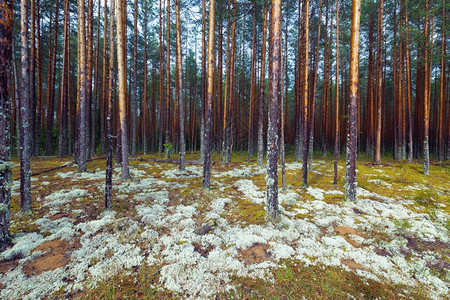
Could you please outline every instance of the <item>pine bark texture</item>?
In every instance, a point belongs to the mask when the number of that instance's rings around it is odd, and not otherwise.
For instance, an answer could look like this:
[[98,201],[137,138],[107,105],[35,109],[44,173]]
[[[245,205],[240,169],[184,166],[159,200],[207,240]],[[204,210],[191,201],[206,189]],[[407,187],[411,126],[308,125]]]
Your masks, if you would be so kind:
[[126,95],[127,87],[125,49],[126,40],[125,37],[126,24],[125,3],[121,0],[117,0],[116,4],[117,8],[116,12],[117,34],[117,50],[118,72],[118,84],[119,86],[118,91],[119,113],[119,122],[121,145],[121,152],[122,156],[121,159],[122,179],[129,179],[129,152],[127,123],[126,104]]
[[302,94],[303,108],[303,150],[302,183],[305,188],[307,185],[308,166],[309,150],[309,0],[303,0],[303,8],[304,12],[302,17],[303,19],[303,24],[302,28],[304,37],[303,40],[303,80],[302,84],[303,86]]
[[180,148],[180,157],[179,170],[185,170],[185,127],[184,104],[183,81],[182,62],[181,39],[181,32],[180,9],[180,0],[175,0],[176,10],[176,37],[177,55],[176,59],[178,68],[178,87],[179,111],[179,130],[180,138],[179,142]]
[[64,38],[63,47],[63,62],[61,96],[61,112],[59,133],[58,154],[61,157],[68,155],[68,121],[69,91],[70,63],[70,25],[69,4],[69,0],[64,0],[64,21],[63,40]]
[[376,136],[375,147],[374,164],[381,164],[381,142],[382,120],[382,99],[383,95],[382,90],[383,83],[382,72],[382,63],[383,41],[383,20],[384,0],[378,0],[378,13],[377,36],[377,46],[376,87]]
[[266,213],[267,219],[274,221],[279,218],[278,201],[278,146],[279,142],[278,129],[278,125],[279,96],[280,90],[281,60],[281,44],[282,40],[281,33],[281,0],[272,0],[271,17],[270,25],[272,32],[270,40],[272,51],[269,51],[271,57],[270,62],[271,65],[269,75],[270,76],[269,97],[268,126],[268,134],[267,149],[268,153],[267,158],[267,185],[266,189],[267,205]]
[[113,77],[114,71],[114,24],[115,4],[115,0],[110,0],[110,8],[109,41],[109,67],[108,88],[106,98],[105,100],[107,112],[106,113],[106,126],[107,136],[106,140],[107,148],[106,174],[105,191],[105,209],[112,209],[112,185],[113,163],[113,103],[114,81]]
[[79,99],[78,114],[79,118],[78,137],[78,157],[77,161],[78,165],[78,172],[86,172],[86,167],[87,155],[86,151],[87,143],[87,118],[86,114],[87,100],[87,82],[86,47],[85,4],[85,0],[78,0],[78,23],[79,37],[78,44],[79,50],[78,63],[80,72],[79,77]]
[[424,59],[425,63],[424,80],[424,97],[423,101],[424,119],[424,123],[423,130],[424,128],[423,146],[424,168],[424,174],[429,176],[429,164],[430,160],[429,155],[429,134],[430,122],[429,118],[430,114],[430,88],[429,79],[431,75],[429,72],[429,67],[430,61],[428,45],[429,47],[429,1],[427,0],[425,3],[425,12],[424,37],[425,42],[424,49],[425,47]]
[[268,8],[266,2],[264,6],[263,19],[262,46],[261,51],[261,65],[260,88],[259,102],[258,113],[258,157],[257,162],[259,166],[263,166],[264,152],[264,143],[263,145],[264,140],[263,136],[264,122],[263,118],[264,116],[265,89],[265,77],[266,55],[267,33],[267,26]]
[[360,24],[361,4],[361,0],[352,0],[351,33],[350,55],[349,96],[349,126],[347,146],[346,168],[345,187],[345,199],[351,201],[356,201],[356,167],[357,145],[357,141],[358,135],[357,128],[358,110],[357,112],[358,102],[359,67],[359,46]]
[[206,30],[206,5],[205,0],[202,0],[202,32],[201,39],[202,43],[201,58],[201,93],[200,116],[200,160],[204,161],[205,144],[204,140],[205,136],[205,114],[206,92],[206,86],[207,82],[206,73]]
[[13,16],[13,3],[10,1],[0,0],[0,252],[7,247],[11,245],[10,234],[10,209],[11,191],[10,187],[11,183],[11,173],[12,165],[10,161],[11,149],[10,133],[11,109],[11,102],[9,92],[10,63],[12,54]]
[[[439,161],[443,161],[445,158],[445,152],[444,143],[445,135],[444,137],[445,131],[445,96],[446,74],[446,63],[445,61],[446,47],[445,39],[446,41],[445,28],[445,7],[444,5],[445,1],[442,1],[442,12],[441,45],[440,72],[440,97],[439,120],[439,137],[438,139],[439,143],[438,147],[439,157]],[[447,122],[450,122],[448,119]]]
[[312,171],[312,161],[314,146],[315,117],[316,111],[315,103],[318,71],[318,64],[320,48],[321,27],[322,13],[322,0],[320,0],[319,9],[319,20],[317,32],[317,39],[315,47],[315,52],[313,60],[314,60],[314,65],[311,91],[310,108],[311,115],[310,122],[308,154],[309,154],[308,167],[309,171]]
[[21,174],[20,187],[21,200],[20,205],[20,209],[22,213],[30,213],[32,209],[31,204],[32,200],[31,195],[30,161],[31,151],[31,133],[29,107],[29,71],[28,26],[27,0],[21,0],[20,4],[21,10],[20,20],[21,28],[21,83],[20,102],[21,114],[20,116],[21,120],[20,124],[21,130],[21,147],[20,170]]
[[[137,42],[138,28],[137,24],[138,16],[138,0],[134,0],[134,24],[133,47],[133,87],[131,103],[131,130],[132,134],[131,153],[132,157],[136,157],[137,147]],[[144,109],[148,109],[145,106]]]
[[336,78],[335,101],[335,124],[334,147],[334,175],[333,184],[337,185],[338,171],[339,144],[340,129],[339,126],[340,125],[339,118],[339,60],[339,0],[337,0],[336,3]]
[[166,38],[167,48],[166,53],[167,51],[166,58],[166,91],[165,124],[165,159],[170,159],[170,153],[171,147],[169,147],[170,139],[170,104],[171,90],[170,85],[171,87],[170,80],[170,29],[171,25],[170,20],[170,0],[166,0],[168,1],[167,6],[167,16],[166,14],[167,19]]
[[210,0],[209,13],[209,27],[208,50],[208,64],[206,101],[205,125],[204,152],[203,169],[203,173],[202,186],[206,189],[210,189],[211,161],[211,135],[212,127],[211,129],[212,113],[212,105],[214,96],[213,92],[214,74],[214,31],[215,25],[215,0]]

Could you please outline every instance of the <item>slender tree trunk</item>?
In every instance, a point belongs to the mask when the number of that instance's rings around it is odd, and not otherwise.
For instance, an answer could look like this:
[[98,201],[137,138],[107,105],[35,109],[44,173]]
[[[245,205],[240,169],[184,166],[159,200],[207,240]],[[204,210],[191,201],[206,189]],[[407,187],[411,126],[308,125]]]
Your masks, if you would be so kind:
[[[282,180],[282,191],[284,194],[287,190],[286,183],[286,175],[285,152],[285,117],[284,113],[285,113],[284,103],[287,98],[288,93],[283,94],[284,75],[283,70],[283,60],[287,60],[287,32],[286,34],[285,47],[286,47],[284,56],[282,50],[280,50],[281,61],[280,62],[280,91],[281,97],[280,95],[281,100],[280,107],[281,122],[280,149],[280,159],[282,175],[281,174]],[[288,27],[287,24],[287,17],[286,20],[286,28]],[[285,9],[288,11],[288,8]],[[287,81],[287,75],[286,78]]]
[[170,149],[169,145],[170,141],[170,98],[171,94],[170,83],[170,26],[170,0],[168,0],[167,7],[167,17],[166,40],[167,44],[166,77],[166,97],[165,120],[165,158],[170,159]]
[[376,140],[374,160],[374,164],[381,164],[381,146],[382,112],[382,95],[383,97],[382,88],[383,84],[382,77],[382,54],[383,50],[382,46],[383,38],[383,20],[384,0],[378,0],[378,14],[377,37],[377,53],[376,86],[376,136]]
[[438,147],[439,157],[439,161],[443,161],[445,158],[445,154],[444,141],[445,137],[444,134],[445,122],[444,118],[445,114],[445,90],[446,76],[445,63],[446,65],[445,56],[446,52],[445,43],[446,38],[445,31],[445,1],[442,1],[442,17],[441,40],[441,47],[440,70],[440,98],[439,121],[439,137],[438,139],[439,143]]
[[352,3],[351,29],[350,68],[349,112],[349,129],[347,145],[346,173],[345,182],[345,200],[356,201],[356,165],[357,143],[357,135],[358,137],[357,128],[357,106],[358,98],[357,93],[359,81],[359,46],[360,24],[361,4],[361,0],[353,0]]
[[309,148],[309,106],[309,0],[303,0],[303,26],[302,26],[304,38],[303,41],[303,69],[304,67],[302,83],[303,87],[302,93],[303,92],[302,98],[303,102],[303,164],[302,168],[303,170],[302,181],[304,187],[308,186],[307,181],[308,168]]
[[328,70],[329,60],[328,62],[329,57],[328,53],[329,49],[328,24],[328,15],[329,5],[327,0],[326,3],[326,7],[325,28],[324,32],[325,34],[325,38],[324,61],[323,82],[322,97],[323,101],[322,114],[322,157],[326,157],[327,152],[328,134],[328,127],[329,121],[328,106],[329,108],[328,99],[328,81],[329,83],[328,76]]
[[10,81],[9,76],[11,73],[10,66],[12,50],[13,22],[13,1],[0,0],[0,65],[0,155],[0,164],[2,167],[0,173],[0,253],[9,246],[11,246],[10,231],[10,225],[11,171],[13,165],[10,161],[10,138],[11,104],[8,85]]
[[46,149],[45,153],[48,156],[53,154],[53,128],[54,108],[55,88],[56,66],[55,60],[56,62],[57,40],[58,27],[59,7],[59,0],[56,3],[56,7],[54,21],[53,31],[52,39],[53,37],[52,46],[52,50],[49,49],[49,57],[51,62],[49,66],[49,73],[50,75],[48,79],[48,89],[47,112],[46,145]]
[[36,135],[36,99],[35,84],[36,74],[35,70],[36,62],[36,7],[36,0],[31,0],[30,3],[31,4],[30,9],[30,116],[31,138],[31,156],[39,156],[39,141],[35,139]]
[[424,113],[424,141],[423,146],[424,168],[424,174],[429,176],[429,131],[430,123],[429,118],[430,114],[429,110],[430,96],[430,83],[429,79],[431,75],[429,74],[430,66],[430,59],[428,47],[429,45],[429,0],[425,1],[425,12],[426,14],[424,28],[424,32],[425,46],[424,44],[425,51],[424,55],[425,59],[424,76],[424,101],[423,105]]
[[[94,92],[92,98],[93,103],[91,110],[91,131],[90,138],[91,136],[90,149],[90,155],[95,157],[96,143],[96,136],[97,114],[97,106],[99,106],[99,60],[100,38],[100,26],[101,6],[99,0],[98,6],[97,25],[96,42],[95,59],[94,57],[95,63],[94,67],[95,71],[94,84]],[[107,79],[103,78],[102,80],[104,81]]]
[[119,95],[119,123],[121,143],[121,150],[122,156],[121,160],[122,170],[122,179],[129,179],[129,162],[128,137],[126,111],[126,90],[127,92],[126,83],[126,56],[125,49],[126,37],[125,33],[126,27],[126,22],[125,3],[121,0],[116,0],[117,12],[116,10],[117,34],[117,49],[118,71]]
[[42,84],[43,86],[42,73],[42,59],[43,55],[42,54],[40,26],[40,0],[37,0],[36,5],[36,9],[37,13],[36,18],[37,27],[36,38],[36,60],[37,82],[36,80],[37,86],[37,94],[36,98],[37,102],[36,107],[37,111],[36,118],[36,132],[35,151],[35,155],[40,155],[41,137],[41,127],[44,123],[42,119],[44,115],[43,110],[43,91]]
[[320,48],[321,25],[322,13],[322,0],[320,0],[319,9],[319,20],[317,32],[317,40],[315,48],[314,62],[314,66],[312,84],[311,91],[312,89],[311,96],[311,110],[310,108],[311,113],[310,126],[308,153],[309,153],[308,167],[311,172],[312,170],[312,161],[313,153],[315,122],[315,105],[316,91],[318,71],[318,64]]
[[180,2],[180,0],[175,0],[176,10],[176,35],[177,53],[176,57],[178,68],[178,87],[179,111],[179,117],[180,151],[180,158],[179,169],[184,171],[185,167],[185,130],[184,107],[183,82],[182,62],[181,39]]
[[16,62],[15,39],[13,34],[11,45],[12,43],[12,64],[14,81],[15,115],[16,138],[17,154],[20,160],[22,151],[20,147],[22,143],[21,134],[22,136],[21,129],[21,114],[20,112],[21,108],[21,104],[20,100],[19,91],[18,67]]
[[[134,36],[133,51],[133,86],[131,108],[131,118],[132,144],[131,149],[132,147],[132,157],[136,157],[137,145],[137,39],[138,29],[137,25],[138,13],[138,0],[134,0],[134,33],[133,38]],[[143,108],[146,110],[148,107]]]
[[[114,24],[115,4],[115,0],[110,0],[110,13],[109,36],[109,72],[108,83],[107,98],[105,98],[105,101],[107,109],[107,116],[106,120],[107,124],[107,153],[106,172],[105,195],[105,209],[110,210],[112,207],[112,185],[113,163],[113,109],[114,73]],[[105,30],[106,28],[106,21],[105,23]],[[105,42],[106,45],[106,39]]]
[[407,8],[408,4],[407,0],[405,2],[405,24],[406,32],[405,36],[406,68],[407,94],[408,118],[408,162],[412,162],[413,156],[413,129],[412,108],[412,95],[411,72],[411,63],[409,47],[409,31],[408,12]]
[[30,162],[31,150],[31,140],[29,106],[29,64],[28,41],[28,25],[27,0],[21,0],[20,4],[21,10],[21,93],[20,97],[21,117],[21,154],[20,167],[21,175],[20,188],[21,198],[20,209],[22,213],[31,213],[32,208],[31,205],[32,198],[31,197]]
[[374,133],[374,111],[375,113],[374,104],[374,90],[373,86],[374,82],[374,68],[373,45],[373,29],[374,25],[373,14],[371,14],[369,21],[369,55],[368,60],[369,68],[368,72],[367,93],[367,111],[366,116],[367,120],[366,151],[366,157],[373,157]]
[[67,142],[68,138],[68,119],[69,93],[69,88],[70,80],[69,82],[70,72],[70,25],[69,4],[69,0],[64,0],[64,28],[63,63],[62,85],[61,90],[61,112],[59,134],[59,149],[58,153],[60,157],[68,156],[68,146]]
[[[228,94],[229,90],[230,61],[230,43],[231,33],[230,35],[231,29],[231,18],[228,18],[227,25],[226,53],[225,76],[224,102],[223,105],[223,116],[222,139],[222,165],[225,166],[227,161],[228,153],[228,136],[229,132],[228,130],[229,126],[231,127],[229,123],[229,118],[228,114],[229,110],[228,106],[229,106],[228,100],[229,98]],[[228,9],[230,9],[230,2],[232,1],[228,0]]]
[[[334,176],[333,185],[337,185],[338,170],[339,144],[340,131],[339,112],[340,107],[339,106],[339,20],[339,0],[337,0],[336,3],[336,81],[335,86],[336,84],[335,95],[335,119],[334,152]],[[354,6],[354,1],[353,4]]]
[[207,89],[207,94],[206,92],[207,99],[206,103],[205,126],[204,153],[203,170],[203,176],[202,185],[204,189],[210,189],[211,156],[211,132],[212,106],[214,94],[213,93],[214,60],[214,50],[215,6],[215,0],[210,0],[209,13],[209,28],[208,51],[208,66]]
[[159,40],[160,44],[159,45],[159,111],[158,109],[159,117],[159,124],[158,129],[159,127],[158,142],[158,152],[161,157],[163,148],[163,137],[164,133],[163,126],[163,100],[164,78],[164,62],[163,64],[164,56],[164,45],[163,28],[162,5],[162,0],[159,0]]
[[[254,111],[256,91],[256,3],[254,0],[253,5],[253,18],[252,41],[252,50],[251,63],[251,67],[250,74],[251,72],[250,85],[250,107],[249,111],[248,134],[248,161],[253,154],[253,135]],[[232,94],[230,89],[230,95]],[[230,79],[230,83],[232,82]]]
[[89,160],[91,156],[90,149],[91,149],[90,145],[91,137],[90,139],[91,127],[91,123],[92,113],[91,115],[93,99],[92,92],[93,88],[92,84],[93,74],[93,61],[94,57],[93,48],[93,16],[94,12],[93,5],[93,0],[88,0],[87,40],[87,49],[86,53],[87,57],[87,61],[86,68],[87,66],[86,75],[86,104],[85,108],[86,120],[86,155]]
[[86,163],[87,155],[86,151],[87,143],[87,117],[86,113],[87,111],[86,107],[88,103],[87,82],[86,44],[85,10],[85,0],[78,0],[78,21],[79,39],[78,43],[79,51],[78,62],[80,70],[79,78],[79,101],[78,114],[79,118],[78,137],[78,157],[77,161],[78,165],[78,172],[86,172]]
[[[263,145],[264,140],[263,136],[264,122],[263,117],[264,119],[265,82],[265,74],[266,52],[266,44],[267,26],[268,8],[266,2],[264,6],[263,21],[262,43],[261,56],[261,65],[260,88],[259,102],[258,117],[258,160],[257,162],[259,166],[263,166],[264,147],[264,143]],[[284,118],[283,112],[281,117]],[[281,134],[284,136],[284,133]],[[284,140],[281,141],[284,143]]]
[[233,106],[235,105],[234,96],[235,93],[234,88],[235,54],[236,50],[236,27],[237,1],[233,0],[233,21],[231,25],[231,35],[229,61],[229,67],[228,90],[228,103],[227,107],[228,111],[226,117],[227,118],[226,122],[227,122],[225,138],[226,138],[225,145],[226,143],[225,152],[225,158],[226,162],[231,162],[232,142],[232,132],[233,124],[232,120],[236,117],[233,113]]
[[[142,137],[143,151],[144,155],[147,154],[148,149],[147,132],[146,127],[147,129],[148,116],[147,114],[148,110],[148,101],[147,103],[148,95],[148,63],[147,48],[148,50],[147,41],[147,33],[148,29],[147,25],[148,13],[148,6],[145,2],[144,21],[144,70],[143,68],[144,74],[143,99],[143,108],[141,114],[142,114],[141,118],[142,128]],[[155,87],[155,76],[152,76],[152,86]],[[152,122],[153,130],[155,130],[156,123]],[[155,90],[153,88],[152,93],[153,99],[155,94]],[[154,98],[152,104],[154,107],[155,103]],[[152,138],[152,145],[154,141],[154,138]],[[154,118],[154,111],[152,116]]]
[[278,201],[278,144],[279,140],[278,131],[278,119],[281,66],[281,40],[282,42],[281,31],[281,0],[272,0],[270,28],[272,32],[270,40],[272,51],[269,51],[271,57],[270,62],[271,66],[269,74],[270,75],[269,96],[268,127],[268,138],[267,147],[268,151],[267,162],[267,185],[266,189],[267,203],[266,215],[267,219],[274,221],[279,218]]
[[207,81],[206,66],[206,7],[205,0],[202,0],[202,33],[201,37],[202,43],[202,50],[201,57],[202,55],[201,64],[201,94],[200,117],[200,160],[204,162],[205,142],[204,140],[205,136],[205,109]]
[[100,113],[100,125],[101,147],[101,154],[106,154],[106,134],[105,129],[106,125],[105,116],[107,113],[108,81],[107,83],[108,71],[108,62],[107,47],[108,27],[107,4],[107,0],[104,0],[104,26],[103,51],[103,67],[102,76],[103,80],[101,101],[100,108],[101,106]]

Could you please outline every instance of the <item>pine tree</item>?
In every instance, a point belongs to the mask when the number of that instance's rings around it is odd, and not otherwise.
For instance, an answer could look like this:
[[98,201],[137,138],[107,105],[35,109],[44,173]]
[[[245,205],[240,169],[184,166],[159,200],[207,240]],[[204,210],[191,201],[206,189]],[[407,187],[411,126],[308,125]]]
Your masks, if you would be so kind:
[[271,17],[270,28],[272,32],[270,40],[271,46],[270,56],[269,87],[269,107],[268,118],[267,165],[267,185],[266,189],[267,205],[267,218],[274,221],[279,218],[278,201],[278,142],[279,138],[278,133],[278,116],[279,102],[281,67],[281,44],[282,40],[281,33],[281,0],[272,0]]
[[10,150],[11,142],[10,138],[11,104],[8,85],[9,84],[11,55],[12,53],[13,29],[13,3],[10,1],[0,0],[0,29],[0,167],[0,252],[11,245],[10,236],[10,225],[11,173],[12,165],[10,161]]
[[346,170],[345,183],[345,199],[351,201],[356,201],[356,167],[357,145],[357,136],[358,138],[357,125],[358,111],[357,111],[359,75],[359,46],[360,24],[361,4],[361,0],[352,0],[351,32],[350,57],[350,78],[349,83],[350,87],[349,104],[349,129],[347,145]]

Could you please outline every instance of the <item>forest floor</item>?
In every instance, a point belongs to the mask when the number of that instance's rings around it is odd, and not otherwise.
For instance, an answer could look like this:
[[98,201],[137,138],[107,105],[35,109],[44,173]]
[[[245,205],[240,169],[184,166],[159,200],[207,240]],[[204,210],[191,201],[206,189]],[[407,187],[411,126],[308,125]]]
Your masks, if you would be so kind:
[[[304,297],[313,299],[360,298],[420,299],[435,298],[448,299],[450,272],[450,165],[433,162],[429,176],[423,175],[420,161],[410,163],[385,158],[381,166],[373,166],[370,159],[360,158],[358,162],[358,200],[353,203],[344,201],[344,157],[339,162],[339,183],[333,186],[333,162],[331,157],[314,159],[313,171],[309,173],[309,188],[301,186],[301,165],[288,156],[286,177],[288,190],[280,195],[281,222],[275,225],[265,222],[265,167],[258,167],[255,160],[248,162],[244,156],[235,155],[227,166],[223,167],[218,156],[214,157],[210,192],[201,189],[202,165],[190,165],[181,173],[175,164],[130,160],[131,180],[120,180],[120,169],[116,166],[113,179],[113,211],[104,212],[105,159],[88,162],[88,173],[78,174],[74,165],[32,177],[33,213],[25,216],[19,213],[19,181],[15,180],[12,185],[11,222],[14,246],[0,254],[0,299],[37,298],[127,299],[131,298],[178,299],[182,298],[227,299],[296,299]],[[32,161],[32,172],[38,172],[68,163],[71,159],[37,158]],[[13,171],[13,179],[19,178],[19,170],[17,166]],[[188,155],[187,159],[198,159],[198,155]],[[160,159],[152,154],[147,159]]]

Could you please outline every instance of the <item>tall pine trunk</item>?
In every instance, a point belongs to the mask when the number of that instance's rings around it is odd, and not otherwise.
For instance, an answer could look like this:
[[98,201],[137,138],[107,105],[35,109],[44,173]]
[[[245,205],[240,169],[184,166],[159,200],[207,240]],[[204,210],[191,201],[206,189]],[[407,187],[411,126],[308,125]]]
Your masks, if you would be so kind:
[[20,205],[20,209],[22,213],[31,213],[32,208],[31,205],[32,200],[31,195],[30,160],[31,152],[31,133],[29,107],[29,71],[28,26],[27,0],[21,0],[20,4],[21,10],[20,20],[21,28],[21,91],[20,100],[21,116],[20,114],[21,122],[21,149],[20,170],[21,174],[20,187],[21,200]]
[[30,0],[31,7],[30,5],[30,112],[31,142],[31,155],[35,156],[39,156],[39,141],[35,139],[36,135],[36,87],[35,83],[36,75],[35,69],[36,65],[36,0]]
[[201,93],[200,116],[200,160],[204,161],[205,144],[204,140],[205,136],[205,108],[207,88],[206,60],[206,17],[206,5],[205,0],[202,0],[202,33],[201,38],[202,44],[201,57]]
[[117,50],[118,72],[118,83],[119,87],[118,91],[119,113],[119,124],[121,144],[121,152],[122,156],[121,159],[122,179],[129,179],[129,152],[127,124],[126,109],[126,93],[127,89],[126,87],[127,83],[126,72],[126,54],[125,52],[126,36],[125,32],[126,28],[126,15],[125,2],[121,0],[117,0],[116,4],[117,8],[116,12],[117,34]]
[[70,25],[69,4],[69,0],[64,0],[64,28],[63,33],[64,37],[63,48],[63,68],[61,92],[61,116],[59,122],[59,140],[58,155],[61,157],[68,155],[68,142],[67,144],[68,136],[68,117],[69,95],[69,91],[70,63]]
[[311,172],[312,170],[312,166],[313,148],[314,142],[315,120],[315,113],[316,109],[315,108],[316,88],[317,84],[318,68],[318,64],[320,48],[321,25],[322,13],[322,0],[320,0],[319,9],[319,20],[317,32],[317,39],[315,48],[313,76],[312,81],[310,105],[311,105],[310,109],[311,115],[310,121],[309,140],[308,153],[309,151],[308,167]]
[[170,139],[170,100],[171,96],[170,81],[170,26],[171,28],[170,21],[170,0],[168,0],[167,7],[167,11],[166,18],[167,16],[166,39],[167,46],[166,67],[166,86],[165,119],[165,158],[168,159],[170,158],[170,153],[171,147],[169,147]]
[[357,112],[359,73],[359,46],[360,26],[361,0],[352,0],[351,32],[350,56],[349,95],[349,129],[347,145],[346,170],[345,185],[345,199],[351,201],[356,201],[356,167],[357,145],[357,139],[358,135],[357,128]]
[[425,12],[424,37],[425,42],[424,49],[425,47],[424,59],[425,63],[424,72],[424,76],[423,80],[424,84],[424,99],[423,103],[424,115],[424,137],[423,146],[424,168],[424,174],[429,176],[429,132],[430,122],[429,118],[430,114],[430,81],[429,79],[431,75],[429,71],[430,71],[430,66],[429,43],[429,0],[425,1]]
[[378,13],[377,36],[377,55],[376,78],[376,136],[375,147],[374,164],[381,164],[381,146],[382,112],[382,100],[383,96],[382,89],[383,84],[382,71],[383,34],[383,20],[384,0],[379,0],[378,5]]
[[[267,21],[268,13],[268,8],[266,2],[264,6],[263,21],[262,43],[261,54],[261,65],[260,88],[259,102],[258,113],[258,158],[257,162],[259,166],[263,166],[264,147],[264,143],[263,145],[264,140],[263,136],[264,120],[263,121],[264,113],[265,91],[265,74],[266,52]],[[283,119],[284,117],[282,112]]]
[[164,116],[163,111],[163,100],[164,78],[164,62],[163,64],[164,56],[164,44],[163,29],[162,4],[162,0],[160,0],[159,3],[159,107],[158,114],[159,112],[158,139],[158,152],[161,157],[163,149],[163,137],[164,133],[163,116]]
[[[115,0],[110,0],[110,13],[109,36],[109,73],[107,90],[107,94],[105,100],[107,110],[106,114],[106,126],[107,136],[106,140],[107,148],[106,175],[105,184],[105,209],[112,209],[112,185],[113,163],[113,104],[114,82],[114,24],[115,4]],[[106,81],[106,78],[103,79]],[[106,0],[105,1],[106,6]]]
[[176,53],[176,57],[178,69],[178,89],[179,111],[179,130],[180,138],[179,142],[180,146],[180,156],[179,169],[184,171],[185,167],[185,129],[184,106],[183,81],[182,62],[181,39],[180,2],[180,0],[175,0],[176,10],[176,45],[177,49]]
[[11,143],[10,139],[11,119],[11,102],[9,92],[10,63],[12,54],[13,28],[13,3],[10,1],[0,0],[0,19],[1,23],[0,28],[0,115],[0,164],[2,167],[0,171],[0,253],[9,246],[11,246],[10,233],[10,214],[11,184],[11,170],[13,165],[10,161],[10,147]]
[[[442,12],[441,45],[440,72],[440,98],[439,121],[439,146],[438,144],[439,161],[443,161],[445,158],[445,152],[444,143],[445,135],[444,137],[445,129],[445,87],[446,79],[445,56],[446,52],[445,43],[446,38],[445,33],[445,7],[444,5],[445,1],[442,1]],[[450,122],[448,119],[447,122]]]
[[309,0],[304,0],[303,3],[303,15],[302,13],[303,24],[302,28],[303,32],[303,72],[302,85],[303,117],[303,150],[302,183],[305,188],[307,185],[308,164],[309,152],[309,97]]
[[79,77],[79,103],[77,115],[79,116],[78,138],[77,140],[78,144],[77,151],[78,157],[77,161],[78,165],[78,172],[86,172],[86,163],[87,155],[86,151],[87,141],[87,117],[86,113],[87,101],[87,74],[86,51],[86,37],[85,14],[85,0],[78,0],[78,27],[79,33],[78,48],[79,46],[78,55],[78,63],[80,72]]
[[[136,157],[137,147],[137,36],[138,32],[137,28],[138,10],[138,0],[134,0],[134,19],[133,52],[133,87],[131,103],[131,136],[132,134],[131,153],[132,157]],[[147,110],[146,106],[144,109]]]
[[335,95],[335,124],[334,147],[334,174],[333,185],[337,185],[338,170],[339,144],[340,131],[339,112],[339,54],[339,0],[337,0],[336,3],[336,81],[335,86],[336,84]]
[[208,65],[207,86],[207,90],[206,94],[207,98],[206,102],[205,123],[204,155],[203,168],[203,175],[202,184],[203,188],[210,189],[211,158],[211,136],[212,106],[214,94],[213,93],[214,59],[214,50],[215,6],[215,0],[210,0],[209,13],[209,27],[208,50]]
[[279,142],[278,129],[278,120],[279,100],[281,69],[281,44],[282,40],[281,33],[281,0],[272,0],[270,28],[272,32],[271,37],[269,42],[272,44],[270,54],[269,88],[269,106],[268,117],[267,166],[267,171],[266,194],[267,200],[266,219],[275,221],[279,218],[278,199],[278,146]]

